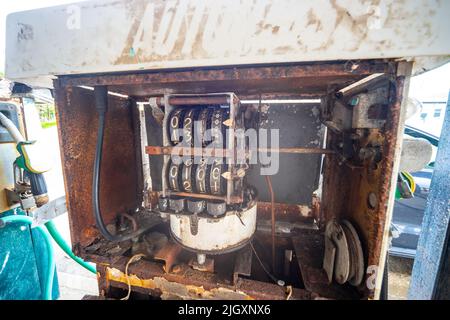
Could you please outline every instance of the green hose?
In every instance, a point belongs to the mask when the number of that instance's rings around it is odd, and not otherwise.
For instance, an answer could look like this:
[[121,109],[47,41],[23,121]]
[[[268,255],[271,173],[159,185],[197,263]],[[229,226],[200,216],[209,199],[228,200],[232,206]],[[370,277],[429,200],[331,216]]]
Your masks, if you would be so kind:
[[56,228],[53,222],[54,221],[49,221],[45,223],[45,226],[50,234],[61,249],[75,261],[80,265],[88,270],[93,273],[96,274],[96,269],[93,265],[86,262],[82,259],[74,254],[69,246],[62,237]]
[[[43,292],[43,296],[45,300],[52,300],[52,295],[53,281],[55,273],[55,269],[56,267],[54,259],[54,252],[52,244],[50,239],[49,234],[45,228],[38,226],[36,229],[40,231],[43,236],[45,242],[48,250],[48,273]],[[12,215],[10,216],[2,217],[1,219],[5,223],[16,222],[25,223],[31,225],[33,221],[31,217],[26,216],[22,215]]]

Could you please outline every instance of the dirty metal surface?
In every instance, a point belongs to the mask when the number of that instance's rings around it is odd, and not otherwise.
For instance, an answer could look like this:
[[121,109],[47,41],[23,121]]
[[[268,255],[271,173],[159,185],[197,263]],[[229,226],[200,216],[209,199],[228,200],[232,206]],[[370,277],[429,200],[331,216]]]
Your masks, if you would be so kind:
[[100,300],[104,301],[102,300],[115,300],[113,299],[107,299],[103,296],[86,295],[80,300],[96,300],[96,301]]
[[199,264],[197,260],[198,260],[197,257],[192,257],[188,264],[191,267],[195,270],[202,271],[200,272],[205,272],[214,273],[214,270],[215,262],[214,258],[206,258],[204,263],[203,264]]
[[177,262],[177,258],[181,251],[182,251],[182,247],[175,243],[171,242],[170,241],[167,245],[163,247],[155,253],[154,258],[155,259],[164,261],[164,266],[163,268],[166,273],[170,272],[172,269],[173,265]]
[[[372,266],[379,270],[379,274],[383,274],[380,266],[382,253],[382,247],[387,235],[385,231],[387,217],[388,213],[387,209],[391,186],[391,179],[394,174],[393,169],[394,157],[397,146],[397,135],[400,123],[400,114],[405,80],[404,76],[393,76],[391,81],[387,84],[389,88],[389,103],[386,124],[381,130],[373,129],[358,142],[360,147],[371,146],[379,146],[381,151],[381,158],[379,162],[368,160],[357,166],[344,162],[336,155],[330,155],[325,158],[321,221],[327,221],[333,218],[342,219],[347,219],[354,225],[362,243],[365,259],[366,273],[362,284],[366,284],[366,279],[371,276],[373,272],[366,268]],[[340,141],[339,135],[330,130],[326,145],[337,145]],[[375,292],[375,287],[360,286],[360,290],[365,290],[367,295],[374,298]],[[375,193],[378,198],[374,207],[369,206],[367,200],[370,193]]]
[[[450,26],[446,13],[450,11],[450,4],[446,1],[415,1],[401,2],[392,0],[356,2],[347,0],[329,1],[264,0],[260,1],[221,0],[211,1],[193,1],[98,0],[85,2],[75,5],[66,5],[14,13],[8,16],[6,27],[6,76],[10,79],[42,86],[51,86],[49,80],[52,75],[98,73],[148,70],[153,69],[255,64],[303,61],[357,60],[373,58],[393,58],[448,55],[450,50],[448,41]],[[101,35],[92,41],[92,35]]]
[[[260,108],[258,124],[259,128],[268,130],[266,138],[270,148],[287,148],[304,147],[319,148],[323,145],[324,133],[324,128],[319,119],[320,111],[319,105],[309,104],[265,104],[257,107]],[[271,177],[276,202],[290,204],[311,203],[313,193],[318,185],[322,155],[318,154],[294,154],[272,153],[267,156],[271,159],[270,166],[276,174]],[[250,167],[246,176],[247,183],[257,188],[259,201],[267,202],[271,199],[265,179],[261,174],[262,159],[256,164]],[[279,133],[279,146],[274,145],[272,133]]]
[[73,75],[60,77],[62,86],[74,86],[83,85],[87,86],[108,85],[110,90],[132,96],[139,97],[162,95],[169,90],[174,93],[188,93],[223,92],[227,91],[236,93],[240,98],[262,94],[294,94],[300,96],[304,94],[310,97],[319,97],[325,94],[329,87],[343,88],[349,84],[374,73],[385,73],[389,71],[391,64],[382,60],[368,60],[355,62],[335,62],[285,65],[241,67],[226,67],[218,69],[168,70],[135,73],[131,74],[126,73],[99,75]]
[[[239,278],[234,286],[231,281],[222,279],[215,274],[198,271],[192,269],[186,265],[180,265],[176,273],[165,273],[161,265],[150,261],[141,260],[129,266],[129,278],[133,291],[159,296],[163,299],[240,299],[250,300],[255,299],[283,300],[287,298],[288,294],[286,288],[274,284]],[[96,266],[99,273],[99,291],[108,297],[108,293],[112,286],[128,290],[126,275],[124,273],[126,263],[129,258],[123,257],[112,265],[101,264]],[[318,297],[305,290],[294,288],[291,299],[312,299]]]
[[[144,143],[156,146],[163,147],[163,132],[162,121],[159,121],[158,117],[153,115],[152,108],[144,105],[145,119],[144,118],[147,137],[147,141]],[[150,169],[151,182],[152,190],[163,190],[163,178],[160,170],[155,170]],[[152,168],[162,168],[164,164],[164,155],[152,155],[151,159],[152,163]]]
[[[300,233],[304,230],[319,230],[318,226],[315,220],[311,218],[307,219],[299,219],[296,221],[292,221],[280,220],[285,217],[280,217],[276,216],[275,227],[275,234],[282,236],[292,236],[293,234]],[[257,229],[259,233],[271,233],[272,227],[272,223],[271,219],[259,218],[257,222]]]
[[[277,202],[274,204],[275,208],[275,214],[279,219],[291,221],[306,220],[312,217],[312,211],[308,205],[304,204],[293,204],[279,203]],[[271,212],[271,203],[269,202],[258,201],[257,204],[258,215],[258,219],[261,218],[270,218]]]
[[233,285],[235,285],[236,284],[238,279],[239,279],[239,275],[247,276],[251,276],[252,257],[253,253],[251,248],[250,245],[248,245],[237,252],[235,258],[233,275],[232,280]]
[[325,271],[322,267],[323,258],[325,247],[323,234],[319,232],[312,232],[310,231],[297,235],[292,241],[305,287],[309,291],[314,292],[321,296],[321,297],[333,299],[357,299],[361,297],[355,288],[348,285],[349,284],[340,285],[335,282],[329,284],[327,275]]
[[[180,85],[187,84],[192,80],[189,76],[198,77],[201,81],[206,82],[216,79],[218,87],[222,81],[231,81],[234,89],[239,83],[236,79],[250,75],[253,79],[261,70],[249,67],[248,74],[241,69],[180,71],[173,79],[171,72],[89,76],[64,77],[57,83],[56,98],[58,117],[58,122],[66,188],[68,192],[68,205],[74,249],[79,250],[92,242],[98,235],[92,215],[90,190],[96,131],[96,114],[91,92],[71,85],[87,85],[106,84],[122,86],[129,83],[130,87],[123,91],[140,85],[139,81],[152,85],[152,81],[160,82],[162,86],[181,81]],[[379,262],[390,182],[393,156],[396,140],[394,132],[398,127],[400,105],[403,83],[401,77],[396,79],[395,95],[389,110],[387,124],[383,132],[375,131],[368,137],[366,142],[376,142],[382,144],[385,156],[380,166],[371,172],[339,164],[339,155],[330,154],[325,159],[325,169],[324,188],[321,216],[323,221],[333,217],[345,217],[357,225],[363,242],[367,263],[377,265]],[[102,180],[110,182],[102,186],[101,197],[105,220],[110,222],[119,211],[133,208],[137,201],[138,175],[135,171],[136,158],[132,123],[128,109],[123,107],[124,100],[110,96],[110,109],[115,111],[108,113],[104,153],[107,159],[102,171]],[[362,69],[356,68],[355,72],[347,71],[341,63],[297,65],[292,69],[285,67],[281,69],[267,68],[261,74],[269,83],[281,78],[297,77],[306,80],[313,75],[321,77],[320,92],[327,87],[330,74],[341,76],[350,81],[372,72],[377,69],[382,72],[392,71],[388,63],[366,62],[360,64]],[[116,255],[107,257],[90,253],[90,257],[107,264],[121,260],[126,251],[121,251]],[[378,191],[378,205],[372,209],[365,208],[366,201],[360,201],[370,192]],[[330,134],[328,145],[336,144],[339,140],[336,135]],[[310,203],[312,198],[312,190],[308,197],[300,203]],[[293,155],[299,157],[316,156],[320,155]],[[222,76],[227,77],[232,80],[222,80]],[[181,276],[176,282],[183,281]],[[260,190],[266,190],[265,184]]]
[[[76,87],[60,88],[56,81],[56,103],[58,127],[65,185],[72,241],[75,247],[79,245],[85,246],[91,243],[98,235],[92,211],[92,175],[97,133],[97,116],[92,91]],[[109,95],[109,110],[106,117],[106,121],[103,152],[100,177],[100,203],[105,223],[110,223],[118,213],[133,209],[137,206],[138,188],[134,135],[130,109],[125,105],[126,101]]]
[[97,238],[88,246],[82,247],[78,244],[73,246],[79,252],[78,255],[87,261],[91,261],[100,264],[111,264],[118,260],[122,257],[126,255],[127,252],[131,251],[131,241],[124,242],[119,244],[117,243],[110,242],[102,238]]

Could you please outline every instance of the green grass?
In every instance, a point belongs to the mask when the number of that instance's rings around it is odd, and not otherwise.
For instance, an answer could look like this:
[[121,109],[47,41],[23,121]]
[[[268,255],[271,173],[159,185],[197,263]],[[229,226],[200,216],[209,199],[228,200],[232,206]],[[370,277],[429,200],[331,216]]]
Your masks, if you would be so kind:
[[43,127],[44,129],[52,127],[56,125],[56,121],[52,121],[50,122],[41,122],[42,129]]

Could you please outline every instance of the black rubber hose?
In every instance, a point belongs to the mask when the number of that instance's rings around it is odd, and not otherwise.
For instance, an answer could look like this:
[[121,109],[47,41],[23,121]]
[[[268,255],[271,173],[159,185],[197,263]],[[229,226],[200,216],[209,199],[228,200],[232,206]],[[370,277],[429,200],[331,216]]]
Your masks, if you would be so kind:
[[105,120],[107,109],[107,101],[108,95],[106,86],[99,86],[94,88],[95,102],[98,113],[98,132],[97,136],[96,149],[93,172],[92,195],[92,202],[94,215],[97,227],[101,233],[107,240],[115,242],[120,242],[128,240],[138,236],[142,231],[135,232],[128,234],[114,235],[109,232],[106,227],[103,220],[100,208],[99,197],[99,191],[100,177],[102,154]]

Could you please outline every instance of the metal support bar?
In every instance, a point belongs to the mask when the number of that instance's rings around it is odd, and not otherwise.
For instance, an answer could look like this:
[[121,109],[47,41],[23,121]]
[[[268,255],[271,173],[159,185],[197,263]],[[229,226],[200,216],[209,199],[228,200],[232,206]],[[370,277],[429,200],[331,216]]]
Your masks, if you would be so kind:
[[[214,148],[214,149],[182,147],[170,147],[150,146],[146,146],[146,153],[150,155],[170,155],[173,153],[177,155],[197,155],[205,157],[232,157],[233,155],[231,151],[227,149]],[[292,148],[259,148],[256,150],[260,153],[275,153],[298,154],[332,154],[336,152],[329,149],[318,148],[298,147]]]
[[450,272],[448,267],[449,261],[449,248],[450,194],[450,92],[447,104],[446,113],[441,133],[436,160],[423,220],[421,233],[419,239],[416,256],[414,263],[408,297],[410,299],[450,299],[449,292]]

